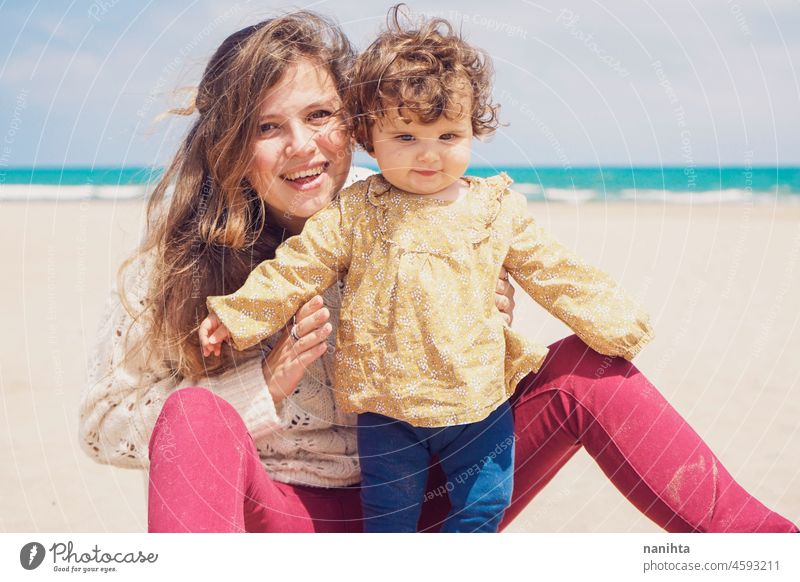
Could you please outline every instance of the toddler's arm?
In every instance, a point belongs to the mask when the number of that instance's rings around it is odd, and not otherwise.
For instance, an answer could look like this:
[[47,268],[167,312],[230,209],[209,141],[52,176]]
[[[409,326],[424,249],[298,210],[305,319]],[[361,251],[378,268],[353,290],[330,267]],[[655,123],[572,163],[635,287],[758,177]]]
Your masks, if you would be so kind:
[[250,275],[242,287],[231,295],[211,297],[206,301],[210,312],[214,314],[230,333],[230,338],[235,348],[241,350],[249,347],[276,332],[290,319],[303,304],[328,287],[349,267],[352,231],[343,229],[342,208],[340,201],[335,201],[307,221],[302,233],[287,240],[278,248],[274,259],[262,262]]
[[523,195],[511,192],[505,202],[513,204],[514,238],[504,266],[527,293],[550,312],[569,326],[585,342],[599,353],[631,359],[654,336],[647,313],[610,277],[599,269],[586,264],[571,251],[554,240],[548,232],[538,226],[527,212],[527,203]]
[[230,337],[230,332],[220,321],[218,317],[212,312],[201,324],[199,328],[198,333],[202,349],[203,356],[206,357],[213,353],[216,356],[220,356],[221,350],[221,344]]

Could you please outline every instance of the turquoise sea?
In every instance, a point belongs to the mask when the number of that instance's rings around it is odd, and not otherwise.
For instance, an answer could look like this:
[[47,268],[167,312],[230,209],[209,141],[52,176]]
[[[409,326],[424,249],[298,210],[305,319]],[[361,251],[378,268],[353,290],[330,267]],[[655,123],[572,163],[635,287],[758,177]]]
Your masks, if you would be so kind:
[[[588,202],[599,201],[619,201],[682,204],[710,204],[783,201],[800,202],[800,167],[641,167],[526,167],[474,167],[469,170],[470,175],[486,176],[506,171],[515,182],[514,187],[532,201]],[[161,173],[160,168],[131,167],[101,168],[69,167],[65,168],[0,168],[0,200],[119,200],[145,197]]]

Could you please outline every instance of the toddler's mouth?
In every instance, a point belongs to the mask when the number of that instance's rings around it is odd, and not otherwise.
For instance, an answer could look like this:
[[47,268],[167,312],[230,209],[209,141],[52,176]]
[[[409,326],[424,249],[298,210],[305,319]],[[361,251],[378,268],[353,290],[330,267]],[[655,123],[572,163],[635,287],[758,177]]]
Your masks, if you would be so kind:
[[435,170],[431,170],[415,169],[414,171],[419,174],[427,177],[430,176],[436,175],[438,172]]

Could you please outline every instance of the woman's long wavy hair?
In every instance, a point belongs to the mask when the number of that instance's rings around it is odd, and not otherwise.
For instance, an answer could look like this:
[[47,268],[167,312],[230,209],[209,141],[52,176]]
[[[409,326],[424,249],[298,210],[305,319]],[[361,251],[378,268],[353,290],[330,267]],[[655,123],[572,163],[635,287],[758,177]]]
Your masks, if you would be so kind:
[[[224,350],[222,359],[203,361],[196,332],[200,321],[206,316],[205,297],[229,293],[240,287],[256,264],[271,257],[283,238],[283,230],[269,223],[265,206],[246,178],[259,132],[259,112],[266,94],[298,60],[307,59],[328,70],[340,94],[346,85],[354,50],[336,23],[311,11],[299,11],[254,24],[231,35],[220,45],[208,64],[197,90],[195,105],[198,116],[154,190],[147,207],[147,231],[140,248],[119,268],[118,287],[125,308],[136,318],[147,317],[149,331],[141,346],[130,347],[164,355],[174,373],[190,378],[217,373],[235,364],[234,350]],[[150,275],[148,295],[144,305],[132,306],[125,300],[124,269],[145,253],[156,257]]]

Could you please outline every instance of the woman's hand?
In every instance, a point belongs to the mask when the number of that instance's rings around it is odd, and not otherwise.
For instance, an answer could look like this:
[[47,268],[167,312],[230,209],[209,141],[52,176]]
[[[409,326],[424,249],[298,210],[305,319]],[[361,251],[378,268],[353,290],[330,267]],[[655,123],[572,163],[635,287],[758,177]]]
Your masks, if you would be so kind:
[[[276,404],[294,391],[309,365],[324,354],[328,345],[325,341],[332,331],[332,326],[328,321],[331,313],[324,306],[322,298],[319,294],[299,309],[294,319],[295,323],[285,329],[282,336],[273,349],[267,356],[262,365],[263,374],[268,388]],[[298,339],[292,338],[291,331],[294,327]]]
[[495,294],[495,302],[498,309],[501,313],[506,321],[507,325],[511,326],[513,319],[513,312],[515,305],[514,296],[515,290],[508,279],[508,272],[502,267],[496,287]]

